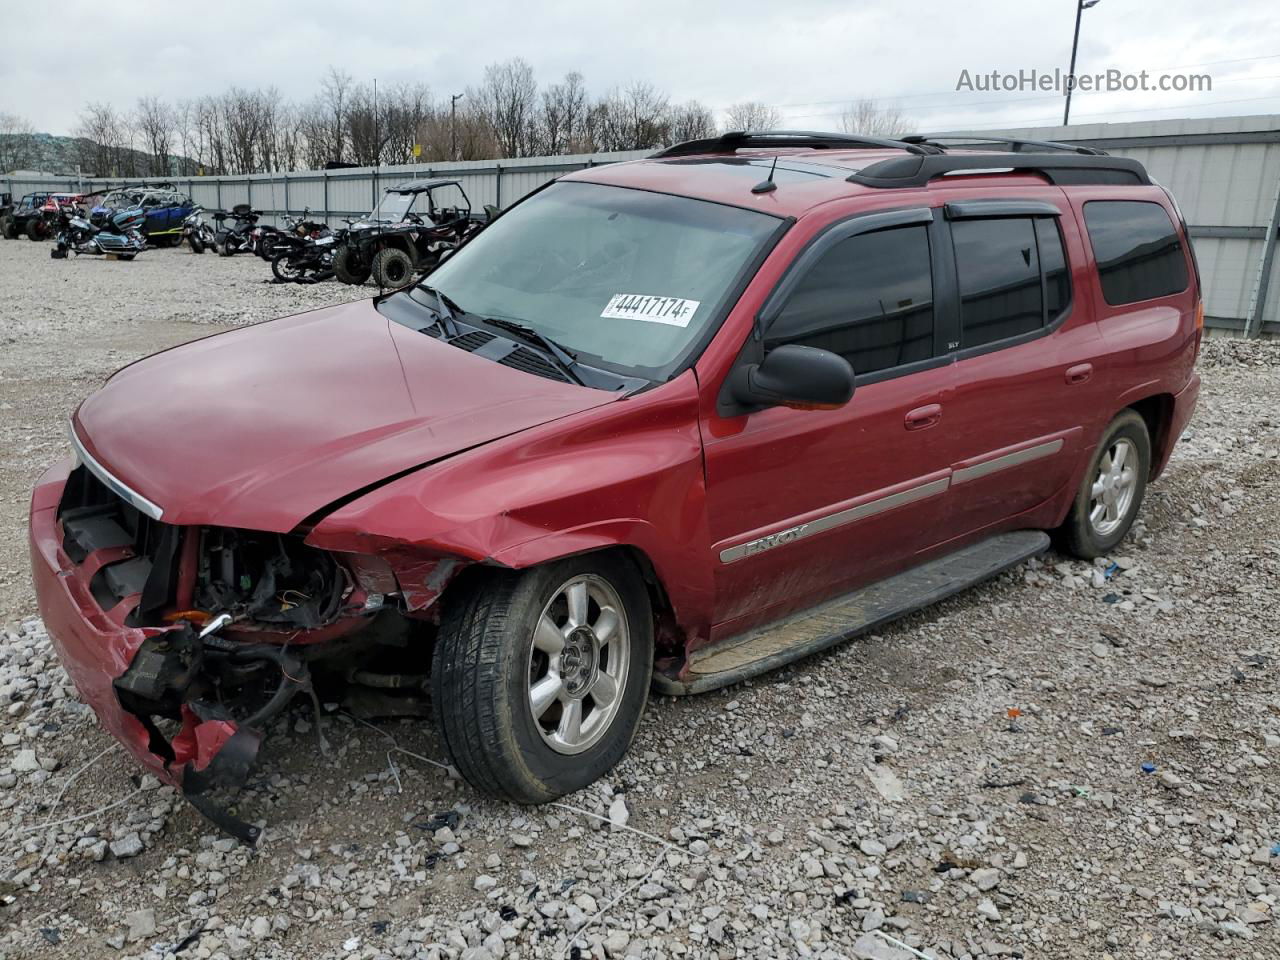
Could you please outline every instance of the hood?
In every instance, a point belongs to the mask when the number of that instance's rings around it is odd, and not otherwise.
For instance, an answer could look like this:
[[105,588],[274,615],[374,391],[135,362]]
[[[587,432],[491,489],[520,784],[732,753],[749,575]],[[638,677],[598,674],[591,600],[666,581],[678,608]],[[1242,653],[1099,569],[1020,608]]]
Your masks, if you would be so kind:
[[388,320],[367,300],[282,319],[188,343],[125,367],[79,407],[72,424],[86,451],[112,476],[160,507],[166,523],[219,525],[285,532],[335,501],[394,476],[476,446],[616,399],[614,394],[536,376],[489,361]]

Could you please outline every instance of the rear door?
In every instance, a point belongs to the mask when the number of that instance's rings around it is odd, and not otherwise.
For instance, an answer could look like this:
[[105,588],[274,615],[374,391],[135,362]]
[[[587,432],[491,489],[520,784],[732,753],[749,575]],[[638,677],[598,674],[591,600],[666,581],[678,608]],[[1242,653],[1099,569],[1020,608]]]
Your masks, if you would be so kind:
[[955,351],[955,394],[947,405],[947,441],[952,478],[948,509],[948,525],[966,534],[1013,519],[1045,504],[1074,482],[1075,470],[1091,438],[1100,381],[1095,365],[1102,348],[1087,296],[1076,295],[1087,258],[1066,198],[1061,189],[1035,186],[990,199],[953,201],[946,205],[947,253],[953,260],[958,292],[958,325],[951,344]]
[[851,401],[837,410],[807,410],[775,407],[745,412],[704,408],[702,427],[706,462],[708,510],[716,588],[715,632],[724,636],[780,616],[911,563],[918,552],[942,536],[939,523],[949,475],[941,412],[951,377],[934,301],[949,300],[946,275],[935,282],[940,225],[933,210],[922,207],[853,217],[829,227],[802,251],[762,309],[757,323],[763,334],[744,348],[765,353],[783,344],[803,344],[840,353],[854,366],[858,385]]

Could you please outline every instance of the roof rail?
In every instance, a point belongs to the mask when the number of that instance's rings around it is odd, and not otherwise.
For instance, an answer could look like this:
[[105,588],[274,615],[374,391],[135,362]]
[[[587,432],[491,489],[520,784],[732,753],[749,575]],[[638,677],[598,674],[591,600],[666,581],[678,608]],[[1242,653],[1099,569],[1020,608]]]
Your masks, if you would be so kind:
[[903,142],[915,144],[929,144],[945,149],[943,141],[959,141],[961,146],[968,144],[1007,144],[1011,152],[1027,152],[1060,151],[1085,155],[1106,156],[1106,152],[1095,148],[1055,141],[963,134],[949,135],[918,134],[902,137]]
[[894,157],[871,164],[846,178],[848,182],[876,188],[902,188],[923,186],[940,176],[1020,171],[1040,174],[1056,185],[1105,184],[1132,185],[1150,185],[1151,181],[1143,165],[1134,159],[1102,155],[1064,154],[952,154]]
[[919,144],[890,139],[860,136],[850,134],[781,130],[752,132],[740,131],[727,132],[717,137],[685,141],[655,152],[650,158],[669,158],[699,154],[732,152],[741,148],[776,148],[799,147],[814,149],[846,149],[855,148],[900,149],[916,155],[940,153],[941,148],[933,144]]

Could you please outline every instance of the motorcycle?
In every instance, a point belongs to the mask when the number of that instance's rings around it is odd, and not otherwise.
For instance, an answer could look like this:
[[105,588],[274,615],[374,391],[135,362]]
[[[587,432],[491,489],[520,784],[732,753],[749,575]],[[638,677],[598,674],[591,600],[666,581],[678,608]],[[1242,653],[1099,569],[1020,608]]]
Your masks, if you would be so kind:
[[131,260],[146,247],[146,239],[142,232],[146,217],[144,211],[137,208],[117,211],[102,207],[93,209],[88,219],[74,211],[63,211],[55,244],[49,255],[55,259],[66,259],[69,253],[93,255],[111,255],[123,260]]
[[298,217],[286,216],[283,228],[261,225],[254,229],[255,249],[264,260],[271,262],[284,247],[306,238],[315,239],[330,235],[330,229],[326,223],[310,219],[310,209],[308,206]]
[[287,236],[284,241],[278,244],[271,261],[273,274],[278,282],[291,282],[303,284],[315,283],[332,278],[334,274],[332,263],[336,237],[330,234],[322,237],[301,239]]
[[181,238],[187,242],[192,252],[196,254],[201,254],[207,249],[217,250],[217,241],[213,228],[204,221],[203,214],[203,208],[197,206],[184,218],[181,229]]
[[[236,204],[229,213],[220,211],[212,214],[218,226],[215,236],[217,252],[223,256],[231,256],[237,252],[254,249],[254,228],[263,211],[251,209],[248,204]],[[229,228],[225,222],[230,217],[234,222]]]

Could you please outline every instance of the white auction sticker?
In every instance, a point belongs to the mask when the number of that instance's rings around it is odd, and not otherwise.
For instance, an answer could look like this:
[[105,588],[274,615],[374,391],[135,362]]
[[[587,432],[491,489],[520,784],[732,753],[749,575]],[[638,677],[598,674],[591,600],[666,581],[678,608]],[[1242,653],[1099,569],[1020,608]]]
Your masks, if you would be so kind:
[[666,324],[686,328],[700,305],[700,301],[669,297],[629,294],[615,294],[600,315],[602,318],[621,319],[635,319]]

